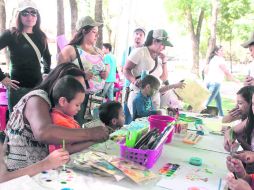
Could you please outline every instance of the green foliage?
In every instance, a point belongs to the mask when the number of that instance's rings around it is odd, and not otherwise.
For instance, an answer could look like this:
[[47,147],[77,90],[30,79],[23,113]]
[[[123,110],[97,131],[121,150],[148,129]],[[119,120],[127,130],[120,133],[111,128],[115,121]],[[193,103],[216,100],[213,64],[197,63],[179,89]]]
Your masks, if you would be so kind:
[[186,18],[186,11],[189,10],[190,10],[192,15],[193,21],[194,26],[196,26],[200,12],[201,8],[205,9],[205,17],[209,16],[208,15],[207,12],[210,12],[211,9],[210,0],[166,0],[164,2],[165,11],[166,10],[168,14],[169,21],[174,22],[172,21],[181,22],[184,24],[185,24]]
[[[248,14],[251,9],[251,0],[221,0],[220,12],[217,27],[218,35],[221,40],[230,41],[236,37],[239,36],[239,32],[241,31],[245,33],[251,29],[246,25],[244,26],[240,23],[236,24],[238,20]],[[244,30],[245,32],[242,31]]]

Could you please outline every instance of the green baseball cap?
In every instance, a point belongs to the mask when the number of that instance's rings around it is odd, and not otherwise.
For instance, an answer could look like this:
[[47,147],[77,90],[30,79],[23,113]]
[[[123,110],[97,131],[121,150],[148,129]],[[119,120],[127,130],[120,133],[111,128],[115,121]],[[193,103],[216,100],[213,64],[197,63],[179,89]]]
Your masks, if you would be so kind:
[[76,26],[76,30],[78,30],[86,26],[92,26],[96,27],[94,26],[99,26],[103,25],[103,23],[97,22],[89,16],[85,16],[87,17],[83,17],[77,22]]
[[248,41],[247,41],[242,44],[242,47],[247,48],[250,46],[248,45],[254,44],[254,32],[253,32]]
[[157,29],[159,30],[154,30],[153,33],[153,38],[161,41],[164,46],[168,46],[173,47],[172,43],[168,40],[168,36],[167,32],[163,29]]

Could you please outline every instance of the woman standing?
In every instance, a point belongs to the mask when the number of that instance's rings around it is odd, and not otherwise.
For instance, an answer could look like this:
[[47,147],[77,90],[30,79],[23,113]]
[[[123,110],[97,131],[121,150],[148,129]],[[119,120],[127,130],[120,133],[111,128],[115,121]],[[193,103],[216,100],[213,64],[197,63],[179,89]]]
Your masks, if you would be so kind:
[[215,47],[211,54],[209,64],[207,65],[206,66],[204,71],[205,75],[205,79],[207,86],[207,87],[211,93],[210,97],[209,97],[207,102],[206,105],[207,106],[211,103],[213,99],[215,99],[217,107],[219,111],[219,115],[223,117],[222,102],[220,92],[220,90],[221,84],[224,79],[225,75],[229,80],[233,80],[237,82],[239,82],[239,81],[235,79],[226,67],[226,62],[224,58],[224,54],[222,46],[215,46]]
[[9,111],[12,112],[14,107],[21,97],[28,93],[28,92],[42,81],[42,78],[40,62],[42,56],[44,60],[44,74],[48,73],[50,70],[51,60],[46,37],[45,33],[40,29],[40,25],[41,21],[40,15],[34,3],[30,1],[22,1],[18,7],[18,13],[15,27],[2,33],[0,37],[0,49],[7,47],[9,47],[11,64],[10,79],[5,78],[1,81],[5,86],[9,87],[8,92],[8,101]]
[[86,90],[86,97],[82,108],[78,114],[75,118],[81,126],[84,122],[84,117],[89,97],[89,94],[93,94],[99,92],[103,89],[107,75],[108,71],[105,73],[105,67],[103,61],[103,52],[99,48],[95,47],[96,42],[98,37],[98,27],[102,25],[102,23],[97,22],[93,20],[90,16],[86,16],[88,17],[81,18],[78,23],[76,28],[77,32],[73,38],[68,45],[63,48],[58,57],[58,63],[60,64],[68,62],[72,62],[76,64],[82,70],[86,73],[86,78],[88,82]]
[[[131,83],[130,87],[131,91],[128,100],[128,106],[131,114],[133,113],[132,104],[134,97],[139,93],[139,89],[141,74],[144,71],[148,72],[152,75],[156,77],[166,85],[162,86],[159,90],[161,94],[164,93],[173,88],[182,88],[185,84],[181,82],[173,85],[168,85],[167,81],[168,77],[167,64],[168,58],[162,53],[166,46],[173,46],[168,40],[168,35],[166,31],[162,29],[154,30],[149,32],[145,43],[144,47],[138,48],[132,51],[127,60],[126,64],[124,68],[124,75]],[[160,95],[158,92],[153,98],[153,104],[156,110],[160,105]]]

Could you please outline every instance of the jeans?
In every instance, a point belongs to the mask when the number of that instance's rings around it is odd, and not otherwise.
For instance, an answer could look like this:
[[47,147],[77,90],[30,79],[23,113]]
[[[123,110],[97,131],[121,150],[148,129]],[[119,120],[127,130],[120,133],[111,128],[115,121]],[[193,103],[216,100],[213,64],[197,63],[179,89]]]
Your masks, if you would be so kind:
[[17,104],[22,97],[32,90],[32,88],[30,88],[20,87],[20,88],[16,90],[11,88],[9,89],[8,90],[8,106],[9,112],[10,114],[13,110],[13,107]]
[[208,82],[207,87],[211,93],[210,97],[209,97],[207,102],[206,105],[207,106],[211,103],[213,99],[215,99],[217,107],[219,111],[219,115],[221,116],[225,115],[223,113],[222,106],[222,102],[220,92],[220,88],[221,84],[220,83],[212,82],[214,83],[209,83]]
[[113,101],[114,99],[114,82],[106,82],[104,86],[103,92],[102,95],[103,97],[107,96],[110,101]]

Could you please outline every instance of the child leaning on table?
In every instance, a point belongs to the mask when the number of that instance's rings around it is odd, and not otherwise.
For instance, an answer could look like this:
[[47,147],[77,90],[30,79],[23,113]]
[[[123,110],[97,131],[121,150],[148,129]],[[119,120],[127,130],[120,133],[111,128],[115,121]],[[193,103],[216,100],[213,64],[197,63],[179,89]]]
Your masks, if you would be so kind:
[[[80,111],[80,107],[84,100],[85,96],[85,92],[84,88],[80,82],[72,76],[66,75],[57,81],[53,88],[52,92],[52,96],[54,104],[53,109],[52,107],[51,117],[53,124],[64,127],[69,128],[76,129],[80,128],[79,124],[78,123],[74,118],[75,115]],[[84,143],[66,144],[66,149],[71,153],[79,152],[80,151],[87,148],[93,144],[95,143],[93,142],[82,142]],[[51,152],[54,150],[63,147],[60,145],[53,145],[49,145],[49,151]],[[59,142],[59,144],[63,143]]]
[[146,117],[152,115],[158,114],[161,115],[161,111],[157,110],[155,110],[152,102],[152,98],[151,97],[156,94],[160,87],[160,83],[158,79],[155,77],[151,75],[148,75],[144,77],[144,78],[141,82],[141,89],[140,91],[134,99],[133,104],[133,120],[135,120],[137,118]]
[[125,120],[125,118],[122,106],[121,105],[119,102],[111,101],[109,102],[107,102],[100,105],[99,110],[99,117],[102,122],[109,128],[110,133],[114,132],[114,131],[123,127]]
[[39,162],[33,164],[24,168],[19,169],[14,171],[8,171],[6,166],[4,162],[3,146],[1,142],[0,144],[0,183],[16,178],[26,175],[28,175],[31,177],[43,171],[57,168],[61,166],[69,161],[69,154],[66,150],[60,149],[56,150],[51,153],[44,159]]

